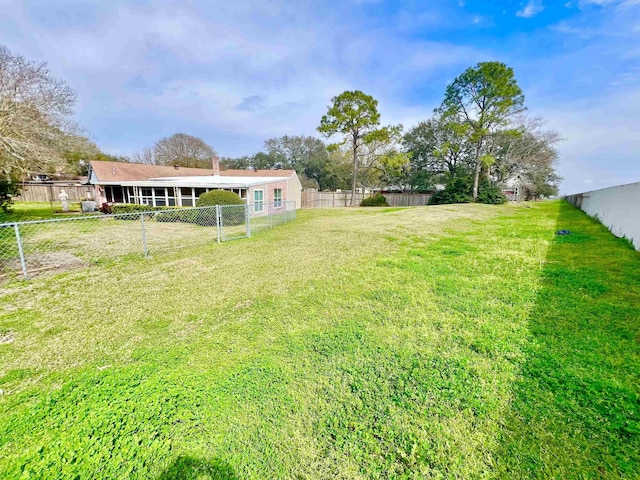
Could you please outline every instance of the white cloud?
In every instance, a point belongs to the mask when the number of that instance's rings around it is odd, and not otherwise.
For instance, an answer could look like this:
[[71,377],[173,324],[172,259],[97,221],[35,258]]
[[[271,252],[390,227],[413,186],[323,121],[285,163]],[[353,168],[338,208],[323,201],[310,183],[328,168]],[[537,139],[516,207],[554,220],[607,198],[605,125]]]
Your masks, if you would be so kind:
[[559,172],[565,179],[562,186],[563,193],[573,193],[583,191],[585,183],[589,183],[589,188],[599,188],[636,181],[640,181],[640,138],[637,133],[640,129],[640,86],[621,91],[613,90],[600,98],[553,104],[535,112],[542,114],[548,121],[548,127],[558,131],[564,139],[559,146],[560,155]]
[[[488,50],[461,34],[475,16],[463,11],[456,16],[435,8],[417,11],[406,10],[384,18],[384,23],[366,23],[351,12],[355,4],[301,4],[293,8],[285,0],[217,2],[213,9],[201,3],[177,4],[160,1],[144,6],[121,5],[104,7],[87,20],[68,25],[71,8],[59,7],[58,15],[43,15],[26,1],[6,6],[14,23],[1,25],[2,41],[11,49],[35,60],[46,60],[55,76],[65,78],[79,93],[78,118],[104,150],[126,155],[178,130],[200,136],[225,156],[256,153],[266,138],[288,134],[316,134],[315,130],[332,97],[347,89],[360,89],[378,99],[383,123],[411,126],[428,117],[442,98],[446,81],[480,60],[499,59],[515,67],[533,110],[544,115],[563,136],[561,169],[567,191],[582,189],[581,181],[614,182],[634,175],[640,150],[637,138],[640,97],[633,46],[637,44],[625,38],[639,23],[629,9],[612,8],[602,14],[615,20],[595,24],[576,22],[561,24],[566,33],[589,35],[589,42],[568,38],[577,48],[545,52],[544,60],[536,59],[531,45],[520,48],[506,41],[499,52]],[[452,27],[451,42],[425,40],[430,28],[443,29]],[[542,2],[533,0],[521,11],[529,17],[541,12]],[[528,33],[522,42],[537,43]],[[615,96],[610,85],[619,82]],[[584,97],[569,103],[566,98]],[[561,36],[547,30],[541,34]]]
[[582,7],[586,5],[595,5],[603,7],[610,5],[613,5],[621,7],[631,7],[635,6],[640,5],[640,0],[580,0],[579,5]]
[[519,11],[516,14],[517,16],[525,18],[533,18],[544,10],[544,7],[541,0],[529,0],[527,4]]

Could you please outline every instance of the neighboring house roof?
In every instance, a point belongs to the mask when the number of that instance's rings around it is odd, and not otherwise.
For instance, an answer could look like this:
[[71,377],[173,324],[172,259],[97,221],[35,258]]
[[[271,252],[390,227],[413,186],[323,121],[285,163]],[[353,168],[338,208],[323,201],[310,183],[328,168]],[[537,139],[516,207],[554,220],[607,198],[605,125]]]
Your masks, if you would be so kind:
[[183,167],[179,167],[130,163],[99,161],[90,161],[90,183],[99,184],[122,184],[126,182],[135,182],[151,180],[156,181],[163,179],[167,180],[184,179],[188,177],[225,177],[262,178],[269,177],[270,182],[275,177],[287,179],[295,174],[295,170],[221,170],[218,175],[214,175],[213,169],[206,169]]

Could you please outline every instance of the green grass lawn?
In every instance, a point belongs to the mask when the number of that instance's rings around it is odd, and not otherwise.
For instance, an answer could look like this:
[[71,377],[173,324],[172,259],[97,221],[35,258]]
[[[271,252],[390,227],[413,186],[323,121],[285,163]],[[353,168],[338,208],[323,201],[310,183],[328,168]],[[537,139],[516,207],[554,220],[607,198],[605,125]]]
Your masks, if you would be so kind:
[[[152,478],[309,478],[638,478],[640,474],[640,255],[597,223],[564,202],[547,202],[529,205],[470,205],[399,209],[348,209],[300,211],[297,220],[246,240],[180,249],[172,254],[99,265],[0,286],[0,478]],[[571,236],[555,237],[557,229],[571,229]]]
[[68,215],[76,214],[81,212],[81,207],[79,202],[69,202],[69,213],[62,213],[60,202],[48,203],[50,202],[19,202],[11,205],[10,211],[6,213],[0,210],[0,223],[47,219],[56,218],[62,218]]

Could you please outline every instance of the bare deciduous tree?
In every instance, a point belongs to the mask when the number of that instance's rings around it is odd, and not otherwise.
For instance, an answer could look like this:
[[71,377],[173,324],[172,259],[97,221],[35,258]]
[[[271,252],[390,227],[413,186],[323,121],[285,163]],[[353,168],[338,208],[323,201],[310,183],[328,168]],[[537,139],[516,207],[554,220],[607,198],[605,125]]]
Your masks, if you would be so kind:
[[206,168],[211,168],[212,157],[216,156],[216,152],[200,138],[181,133],[177,133],[169,137],[166,137],[156,142],[153,148],[153,155],[155,159],[155,163],[161,165],[177,165],[185,167]]
[[32,62],[19,55],[13,54],[4,46],[0,46],[0,177],[13,178],[36,172],[51,172],[64,166],[63,152],[77,131],[76,125],[71,121],[72,109],[76,101],[76,93],[64,81],[53,78],[44,63]]
[[516,179],[531,192],[553,192],[560,178],[553,170],[559,156],[555,146],[562,139],[556,131],[544,129],[544,120],[538,117],[529,117],[522,115],[515,120],[513,131],[518,131],[518,135],[503,134],[495,137],[493,148],[495,153],[496,163],[491,171],[497,183]]
[[150,147],[146,147],[139,152],[135,152],[132,156],[132,160],[134,163],[149,164],[154,164],[156,163],[154,155],[154,149]]

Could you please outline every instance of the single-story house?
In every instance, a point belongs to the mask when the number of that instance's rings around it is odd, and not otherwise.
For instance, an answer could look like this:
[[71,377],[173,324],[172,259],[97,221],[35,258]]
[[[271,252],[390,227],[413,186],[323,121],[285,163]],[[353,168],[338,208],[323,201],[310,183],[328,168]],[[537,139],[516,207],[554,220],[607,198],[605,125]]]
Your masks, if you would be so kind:
[[195,206],[197,198],[203,193],[210,190],[221,189],[235,192],[246,202],[256,205],[256,212],[261,211],[263,202],[275,203],[276,208],[284,202],[295,202],[295,209],[300,208],[302,187],[295,170],[221,170],[216,158],[212,160],[212,169],[207,169],[101,161],[90,161],[89,176],[89,183],[93,185],[95,200],[99,205],[104,202],[142,204],[157,206],[179,206],[188,207]]
[[506,196],[508,201],[521,201],[525,200],[525,186],[527,182],[518,173],[513,176],[502,183],[501,192]]

